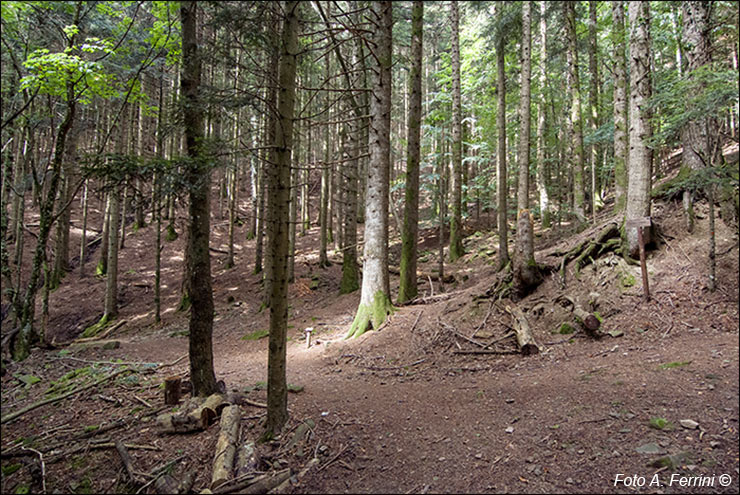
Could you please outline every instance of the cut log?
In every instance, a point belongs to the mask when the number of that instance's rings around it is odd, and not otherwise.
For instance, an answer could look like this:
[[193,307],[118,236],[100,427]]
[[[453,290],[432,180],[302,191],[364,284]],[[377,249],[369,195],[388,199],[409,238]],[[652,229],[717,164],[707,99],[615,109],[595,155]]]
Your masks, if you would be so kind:
[[521,353],[525,355],[535,354],[539,353],[539,348],[534,338],[529,324],[522,310],[515,306],[511,307],[507,306],[506,309],[513,317],[513,324],[516,335],[517,343]]
[[240,478],[248,474],[256,471],[259,463],[255,443],[251,441],[245,443],[237,450],[236,469],[236,478]]
[[165,379],[164,400],[165,405],[176,405],[180,402],[181,382],[181,378],[178,376],[172,376]]
[[165,413],[157,417],[157,422],[162,430],[169,433],[185,433],[195,431],[199,431],[207,429],[221,413],[222,409],[229,404],[225,401],[224,396],[220,394],[213,394],[206,399],[203,403],[193,408],[199,399],[192,399],[185,408],[185,412],[171,413]]
[[598,318],[594,314],[584,310],[583,308],[577,305],[574,305],[573,312],[577,322],[583,327],[590,336],[599,338],[601,335],[597,332],[601,324]]
[[222,412],[220,424],[220,431],[216,446],[216,452],[214,458],[211,487],[212,490],[222,485],[232,478],[234,462],[239,434],[239,428],[241,415],[239,405],[228,405]]

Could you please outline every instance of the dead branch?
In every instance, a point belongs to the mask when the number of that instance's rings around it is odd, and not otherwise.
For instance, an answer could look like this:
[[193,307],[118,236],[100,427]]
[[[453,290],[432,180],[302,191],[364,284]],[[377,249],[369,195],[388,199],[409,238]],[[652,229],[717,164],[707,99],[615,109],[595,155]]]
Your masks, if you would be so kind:
[[0,420],[0,424],[4,424],[15,419],[32,410],[45,405],[55,403],[72,396],[80,392],[101,384],[126,371],[132,371],[127,368],[122,368],[111,373],[91,383],[76,388],[59,396],[46,399],[36,402],[25,407],[20,410],[2,417]]

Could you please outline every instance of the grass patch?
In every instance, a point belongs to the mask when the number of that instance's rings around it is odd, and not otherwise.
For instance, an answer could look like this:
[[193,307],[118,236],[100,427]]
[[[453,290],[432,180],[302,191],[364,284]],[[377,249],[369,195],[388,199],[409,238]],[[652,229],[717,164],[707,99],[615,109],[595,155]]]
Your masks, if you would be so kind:
[[576,331],[575,330],[570,324],[566,323],[562,323],[559,328],[558,331],[559,334],[567,335],[568,334],[572,334]]
[[261,330],[258,330],[247,334],[242,337],[241,336],[241,340],[250,340],[255,341],[263,338],[268,336],[269,334],[269,329],[265,329]]
[[11,464],[2,466],[2,472],[3,476],[7,476],[19,470],[22,466],[22,464],[18,463],[15,463]]
[[676,362],[671,362],[662,364],[658,367],[659,369],[664,370],[682,367],[687,365],[691,363],[691,361],[674,361]]
[[672,429],[672,424],[666,418],[660,417],[652,417],[649,421],[649,426],[654,429],[663,430]]

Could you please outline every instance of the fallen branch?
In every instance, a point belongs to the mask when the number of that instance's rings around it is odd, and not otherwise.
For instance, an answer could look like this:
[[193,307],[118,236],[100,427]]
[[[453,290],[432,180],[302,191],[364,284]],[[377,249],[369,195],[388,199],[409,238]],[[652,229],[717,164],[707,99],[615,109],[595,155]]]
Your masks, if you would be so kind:
[[511,307],[506,306],[505,310],[513,316],[514,329],[516,333],[517,341],[518,346],[522,354],[527,355],[539,353],[539,348],[535,341],[529,324],[522,310],[516,306]]
[[32,410],[45,405],[55,403],[72,396],[78,393],[103,383],[123,372],[132,370],[126,368],[122,368],[111,373],[89,384],[79,387],[56,397],[45,399],[29,405],[20,410],[2,417],[0,420],[0,424],[4,424],[15,419]]
[[30,448],[24,446],[22,449],[26,451],[32,452],[38,456],[40,462],[42,481],[42,493],[45,494],[47,493],[46,484],[46,469],[44,460],[43,455],[40,451]]
[[322,471],[334,462],[346,451],[349,446],[349,443],[348,445],[342,448],[340,448],[340,451],[336,454],[329,460],[320,467],[318,468],[317,472],[321,472]]
[[116,449],[121,459],[130,481],[135,484],[138,485],[142,484],[142,480],[138,473],[134,470],[133,465],[133,460],[130,455],[127,448],[121,441],[117,439],[114,443]]

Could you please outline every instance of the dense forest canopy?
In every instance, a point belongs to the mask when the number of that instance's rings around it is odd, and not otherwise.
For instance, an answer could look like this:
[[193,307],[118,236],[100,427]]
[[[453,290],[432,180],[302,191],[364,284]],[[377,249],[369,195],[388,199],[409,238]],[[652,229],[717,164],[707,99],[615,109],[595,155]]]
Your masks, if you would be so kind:
[[[159,323],[172,308],[162,307],[163,294],[177,292],[177,311],[188,312],[190,379],[193,395],[206,397],[219,392],[213,353],[214,299],[212,257],[225,256],[225,267],[246,266],[260,278],[259,310],[270,313],[266,440],[278,434],[287,421],[286,341],[299,238],[317,227],[317,268],[343,264],[337,294],[360,293],[346,338],[382,328],[399,305],[419,300],[421,283],[442,292],[448,267],[466,256],[466,237],[481,229],[496,230],[495,264],[500,274],[489,295],[518,302],[536,290],[548,274],[560,271],[565,288],[565,265],[576,259],[578,267],[609,251],[636,265],[658,238],[660,228],[651,221],[654,199],[680,199],[688,236],[696,227],[695,202],[708,200],[709,229],[705,267],[709,289],[717,288],[714,216],[738,230],[738,8],[732,1],[520,2],[5,1],[1,2],[2,122],[2,354],[21,362],[37,347],[52,348],[71,338],[91,338],[111,330],[120,314],[121,275],[134,268],[118,263],[128,238],[144,228],[156,233],[140,257],[152,260],[149,320]],[[69,281],[70,275],[106,279],[95,320],[72,336],[50,326],[50,294]],[[597,215],[606,212],[615,219],[589,243],[564,255],[560,266],[546,266],[534,258],[540,232],[558,227],[578,233],[597,224]],[[162,249],[183,235],[179,283],[162,286]],[[434,256],[439,262],[432,272],[421,272],[416,261]],[[222,250],[212,241],[220,221],[227,226]],[[517,336],[521,349],[537,349],[524,333]],[[424,230],[437,232],[433,243],[419,238]],[[255,245],[248,258],[240,248],[248,241]]]

